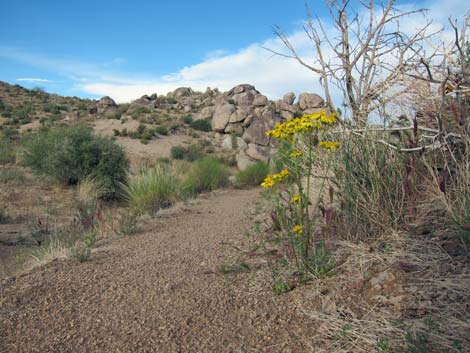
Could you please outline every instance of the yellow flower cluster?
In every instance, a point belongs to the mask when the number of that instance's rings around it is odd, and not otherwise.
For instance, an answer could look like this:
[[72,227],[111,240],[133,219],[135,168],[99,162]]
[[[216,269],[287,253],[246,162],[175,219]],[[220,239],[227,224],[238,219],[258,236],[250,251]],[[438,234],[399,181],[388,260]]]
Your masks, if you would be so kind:
[[276,184],[282,182],[282,180],[288,176],[289,175],[289,171],[286,169],[285,169],[280,172],[280,173],[269,176],[267,176],[261,184],[262,187],[264,188],[268,188],[272,187]]
[[297,234],[303,234],[303,227],[301,225],[297,225],[293,227],[292,231]]
[[291,204],[298,203],[301,201],[301,195],[298,194],[291,198],[290,202]]
[[323,110],[313,114],[307,114],[299,118],[291,119],[283,123],[277,124],[274,129],[266,132],[266,135],[281,139],[291,139],[296,133],[311,132],[315,129],[320,129],[324,125],[331,125],[335,123],[337,119],[336,113],[328,114]]
[[327,149],[331,151],[334,151],[338,149],[340,144],[339,142],[331,141],[323,141],[319,143],[319,146],[323,148]]
[[291,152],[291,156],[295,158],[297,158],[301,156],[302,156],[303,152],[299,150],[293,150],[295,151]]

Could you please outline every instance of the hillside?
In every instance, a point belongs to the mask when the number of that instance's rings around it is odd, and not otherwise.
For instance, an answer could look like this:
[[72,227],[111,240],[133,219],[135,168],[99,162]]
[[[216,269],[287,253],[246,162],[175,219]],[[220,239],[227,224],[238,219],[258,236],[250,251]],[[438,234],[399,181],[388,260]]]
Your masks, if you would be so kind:
[[[454,160],[465,161],[467,155],[456,148],[451,160],[445,151],[404,154],[384,144],[379,126],[371,126],[369,138],[346,131],[337,114],[329,112],[323,99],[314,93],[285,94],[282,100],[271,101],[250,84],[241,84],[224,93],[212,88],[200,93],[184,87],[163,95],[147,95],[127,104],[117,104],[109,97],[93,100],[64,97],[0,83],[0,352],[141,352],[370,352],[387,353],[470,352],[468,332],[470,280],[468,249],[468,193],[461,190],[468,185],[468,163],[452,164]],[[433,168],[431,163],[443,163],[448,157],[447,168]],[[397,133],[390,143],[411,137]]]

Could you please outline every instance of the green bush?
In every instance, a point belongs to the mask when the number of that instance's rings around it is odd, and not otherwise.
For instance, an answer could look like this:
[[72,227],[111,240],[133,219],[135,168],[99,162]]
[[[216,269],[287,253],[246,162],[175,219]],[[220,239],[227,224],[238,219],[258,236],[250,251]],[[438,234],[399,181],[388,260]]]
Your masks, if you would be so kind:
[[168,135],[168,129],[164,126],[159,126],[155,128],[154,129],[155,133],[162,135]]
[[170,151],[171,155],[173,159],[182,160],[186,160],[192,162],[203,157],[203,153],[201,147],[197,145],[192,145],[187,147],[179,146],[173,146]]
[[196,120],[190,123],[190,127],[196,130],[207,132],[211,131],[212,129],[212,127],[210,121],[206,120]]
[[186,152],[186,149],[182,146],[174,146],[172,147],[171,147],[170,151],[172,158],[179,160],[183,160]]
[[12,146],[11,142],[9,141],[5,138],[0,138],[0,165],[2,165],[10,163],[15,163],[16,157],[14,149]]
[[123,186],[124,196],[132,210],[140,214],[148,213],[149,214],[156,214],[162,208],[168,207],[181,198],[182,194],[182,185],[180,176],[176,167],[161,164],[157,164],[154,168],[144,170],[139,174],[129,179],[128,185]]
[[111,139],[94,135],[91,129],[83,125],[67,126],[41,130],[26,136],[23,143],[24,151],[24,163],[32,169],[35,173],[48,176],[56,180],[69,185],[76,184],[88,177],[94,178],[104,190],[103,198],[113,198],[117,196],[121,185],[126,179],[129,164],[123,149]]
[[185,115],[181,117],[181,121],[184,123],[189,125],[193,123],[193,118],[189,115]]
[[18,170],[2,169],[0,169],[0,184],[3,183],[13,183],[20,184],[24,182],[25,181],[25,177],[24,173]]
[[238,172],[235,177],[235,184],[238,186],[259,186],[264,179],[265,179],[269,172],[269,165],[262,161],[258,161],[248,167],[244,170]]
[[215,158],[205,157],[195,162],[185,182],[185,186],[193,193],[198,193],[213,190],[227,185],[229,174],[225,166]]

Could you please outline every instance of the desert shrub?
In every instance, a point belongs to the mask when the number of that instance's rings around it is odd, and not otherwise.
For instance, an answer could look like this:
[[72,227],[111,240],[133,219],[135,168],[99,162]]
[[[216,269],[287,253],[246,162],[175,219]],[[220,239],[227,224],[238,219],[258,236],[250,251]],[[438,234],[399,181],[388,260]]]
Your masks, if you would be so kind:
[[186,124],[191,125],[189,124],[193,123],[193,118],[189,115],[185,115],[181,117],[181,121]]
[[83,262],[88,261],[91,255],[91,250],[89,246],[83,242],[77,242],[76,244],[72,246],[69,250],[69,256],[74,260],[79,262]]
[[162,135],[168,135],[168,129],[164,126],[158,126],[154,128],[155,133]]
[[[237,162],[235,154],[225,154],[217,156],[217,158],[220,162],[229,167],[235,167],[237,166]],[[215,150],[213,146],[211,146],[205,149],[207,153],[211,153],[215,152]]]
[[[67,111],[68,109],[66,106],[57,104],[50,103],[46,103],[43,107],[43,110],[48,113],[55,114],[59,114],[63,111]],[[86,107],[85,108],[86,110]]]
[[192,162],[203,157],[203,153],[200,146],[196,145],[192,145],[187,147],[181,146],[173,146],[170,151],[172,158],[178,160],[184,160]]
[[120,120],[123,114],[122,112],[118,111],[115,112],[106,114],[105,118],[110,119]]
[[133,109],[133,114],[137,114],[138,115],[151,113],[151,110],[147,107],[141,106]]
[[24,151],[23,156],[24,163],[36,173],[50,177],[58,181],[69,185],[76,184],[87,178],[92,177],[97,181],[104,190],[103,198],[115,198],[119,193],[120,186],[126,179],[129,164],[123,149],[111,139],[94,135],[91,129],[83,125],[73,125],[40,130],[27,136],[23,144]]
[[190,123],[190,127],[196,130],[207,132],[208,132],[212,130],[212,127],[210,121],[202,119],[203,120],[196,120]]
[[20,138],[20,134],[17,128],[18,127],[2,126],[0,124],[0,132],[1,130],[0,137],[4,139],[10,143],[14,143],[14,142],[19,140]]
[[170,206],[182,197],[181,189],[182,187],[180,175],[176,167],[172,166],[157,164],[154,168],[144,169],[138,174],[129,179],[128,184],[123,187],[124,197],[127,201],[131,209],[140,214],[148,213],[149,214],[156,214],[161,208],[165,208]]
[[179,160],[185,159],[184,158],[184,156],[186,152],[186,149],[182,146],[173,146],[170,151],[172,158]]
[[16,159],[16,154],[11,142],[5,138],[0,138],[0,165],[8,164],[11,163],[15,163]]
[[11,221],[11,219],[6,210],[5,206],[1,204],[0,205],[0,224],[5,224]]
[[20,184],[24,182],[26,178],[23,172],[18,170],[12,169],[0,169],[0,184],[3,183],[13,183]]
[[193,193],[198,193],[213,190],[227,185],[229,174],[225,166],[216,159],[209,157],[205,157],[195,162],[188,174],[188,176],[185,181],[185,186]]
[[249,166],[244,170],[238,172],[235,177],[235,184],[238,186],[257,186],[265,179],[269,172],[269,165],[263,161],[259,161]]

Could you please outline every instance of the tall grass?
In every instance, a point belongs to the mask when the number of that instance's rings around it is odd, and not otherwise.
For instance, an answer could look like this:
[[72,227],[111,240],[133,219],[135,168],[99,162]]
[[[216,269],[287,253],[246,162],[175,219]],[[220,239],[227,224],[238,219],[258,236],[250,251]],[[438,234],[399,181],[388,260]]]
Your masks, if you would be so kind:
[[404,220],[407,210],[407,204],[412,198],[411,172],[407,155],[395,151],[380,143],[359,137],[351,136],[343,139],[341,149],[334,164],[334,181],[337,187],[340,204],[344,222],[349,235],[363,235],[372,236],[379,235],[385,230],[398,228]]
[[123,185],[124,196],[132,210],[142,214],[147,213],[153,215],[157,213],[161,208],[165,208],[170,206],[183,197],[182,179],[177,166],[173,165],[167,165],[157,164],[155,167],[143,170],[138,174],[129,179],[128,185]]
[[85,229],[89,229],[94,227],[100,216],[99,204],[99,200],[105,192],[105,190],[99,182],[95,178],[88,177],[79,183],[77,190],[77,194],[75,202],[75,207],[77,214],[79,225]]
[[427,166],[431,181],[428,191],[428,197],[423,204],[425,206],[420,209],[425,209],[425,217],[439,224],[442,230],[446,229],[461,239],[464,245],[468,247],[470,243],[470,142],[468,141],[458,150],[448,150],[441,153],[439,160],[444,162],[440,163],[440,168],[435,167],[438,165],[435,161],[426,161]]
[[202,192],[210,191],[227,185],[229,180],[229,173],[226,167],[221,162],[214,158],[208,157],[204,157],[194,163],[184,183],[186,189],[194,194]]
[[269,165],[263,161],[259,161],[249,166],[244,170],[239,171],[235,176],[235,185],[239,187],[250,186],[258,186],[265,179],[269,172]]

